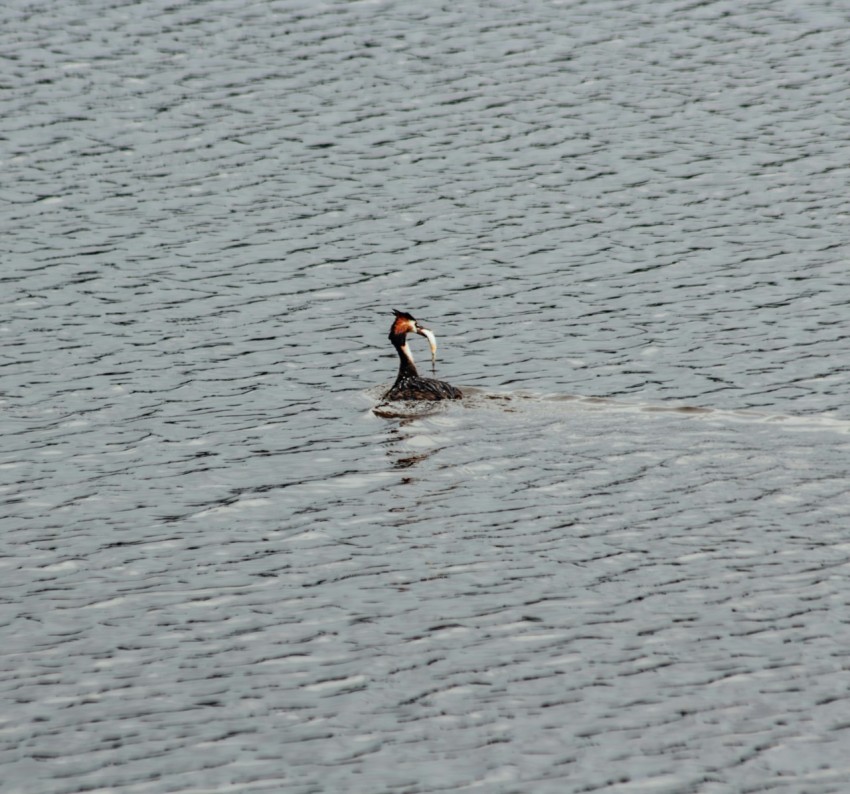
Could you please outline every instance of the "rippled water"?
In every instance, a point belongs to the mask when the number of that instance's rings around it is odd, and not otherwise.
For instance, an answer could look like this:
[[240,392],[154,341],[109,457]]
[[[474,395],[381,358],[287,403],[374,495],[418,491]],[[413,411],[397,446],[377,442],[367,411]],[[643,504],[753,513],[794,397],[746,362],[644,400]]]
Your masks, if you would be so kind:
[[[2,15],[2,332],[3,613],[0,789],[4,792],[565,792],[842,792],[847,784],[850,525],[847,212],[849,12],[828,0],[739,4],[661,2],[360,2],[10,3]],[[440,337],[439,376],[465,389],[463,402],[373,411],[398,365],[386,338],[393,308],[411,311]]]

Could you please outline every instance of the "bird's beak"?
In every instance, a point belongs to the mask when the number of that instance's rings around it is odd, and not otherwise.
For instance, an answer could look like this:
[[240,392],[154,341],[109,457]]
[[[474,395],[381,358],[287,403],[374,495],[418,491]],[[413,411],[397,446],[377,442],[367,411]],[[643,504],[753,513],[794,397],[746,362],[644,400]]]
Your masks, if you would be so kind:
[[429,343],[431,352],[432,364],[436,361],[436,355],[437,345],[436,338],[432,331],[418,324],[416,332],[417,333],[425,337]]

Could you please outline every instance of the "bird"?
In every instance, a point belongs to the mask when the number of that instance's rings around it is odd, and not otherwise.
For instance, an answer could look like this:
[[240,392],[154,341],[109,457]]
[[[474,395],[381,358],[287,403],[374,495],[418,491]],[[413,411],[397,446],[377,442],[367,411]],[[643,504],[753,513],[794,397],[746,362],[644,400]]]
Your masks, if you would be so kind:
[[428,339],[431,348],[432,362],[435,360],[436,340],[432,331],[420,324],[411,314],[393,309],[395,318],[390,330],[389,339],[398,353],[400,360],[399,370],[395,383],[383,396],[384,401],[406,401],[456,399],[462,398],[462,392],[444,381],[420,377],[407,344],[407,333],[414,333],[424,336]]

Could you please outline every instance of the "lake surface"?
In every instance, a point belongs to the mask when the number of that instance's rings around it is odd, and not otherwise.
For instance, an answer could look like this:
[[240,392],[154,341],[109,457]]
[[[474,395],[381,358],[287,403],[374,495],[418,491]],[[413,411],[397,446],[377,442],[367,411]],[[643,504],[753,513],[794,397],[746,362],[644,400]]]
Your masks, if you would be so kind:
[[[827,0],[772,2],[252,2],[9,2],[0,10],[2,213],[2,594],[0,792],[31,794],[98,792],[610,793],[845,792],[849,776],[850,572],[850,292],[847,184],[850,179],[850,11]],[[466,392],[458,403],[377,407],[398,366],[387,335],[394,308],[411,312],[438,334],[437,374]],[[418,336],[410,343],[425,373],[428,347]]]

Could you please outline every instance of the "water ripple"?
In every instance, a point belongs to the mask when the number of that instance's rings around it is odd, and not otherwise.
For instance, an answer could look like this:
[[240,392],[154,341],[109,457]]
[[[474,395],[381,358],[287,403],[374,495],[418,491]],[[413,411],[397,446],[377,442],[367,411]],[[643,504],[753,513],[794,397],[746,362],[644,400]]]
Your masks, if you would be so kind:
[[[140,15],[119,4],[44,6],[12,0],[1,10],[4,241],[0,486],[3,693],[7,699],[0,752],[3,792],[136,791],[438,792],[476,787],[491,791],[844,791],[846,687],[848,527],[846,192],[846,21],[832,3],[649,5],[628,0],[515,5],[368,2],[148,3]],[[393,307],[410,310],[440,336],[439,377],[464,388],[465,400],[441,406],[378,405],[398,365],[386,338]]]

